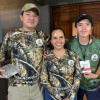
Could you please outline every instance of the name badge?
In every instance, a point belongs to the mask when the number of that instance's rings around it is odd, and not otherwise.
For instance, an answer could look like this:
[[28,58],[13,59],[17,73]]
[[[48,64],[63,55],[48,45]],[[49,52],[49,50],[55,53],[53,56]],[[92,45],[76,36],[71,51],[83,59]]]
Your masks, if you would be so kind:
[[38,46],[42,46],[43,44],[43,43],[42,39],[38,39],[37,38],[36,43]]
[[87,73],[91,73],[91,69],[90,62],[89,60],[84,60],[86,61],[80,61],[80,64],[82,73],[89,72]]
[[73,60],[69,60],[68,63],[70,66],[74,66],[74,61]]
[[94,61],[98,60],[98,55],[97,54],[93,54],[91,57],[92,60]]

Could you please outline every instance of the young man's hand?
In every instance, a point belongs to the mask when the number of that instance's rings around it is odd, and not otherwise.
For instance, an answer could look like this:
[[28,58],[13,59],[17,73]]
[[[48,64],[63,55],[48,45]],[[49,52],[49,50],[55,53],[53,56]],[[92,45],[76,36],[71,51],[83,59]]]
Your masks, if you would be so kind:
[[84,77],[88,79],[94,79],[98,78],[98,75],[93,73],[84,73]]

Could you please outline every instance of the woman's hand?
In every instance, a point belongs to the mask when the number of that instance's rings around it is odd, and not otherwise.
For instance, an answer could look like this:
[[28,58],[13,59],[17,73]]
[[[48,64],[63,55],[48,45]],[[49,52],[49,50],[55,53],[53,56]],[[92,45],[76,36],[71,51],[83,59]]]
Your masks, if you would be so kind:
[[85,78],[90,79],[94,79],[98,78],[98,75],[93,73],[85,73],[83,74]]
[[43,57],[44,59],[48,57],[48,54],[51,52],[47,50],[48,51],[44,51]]

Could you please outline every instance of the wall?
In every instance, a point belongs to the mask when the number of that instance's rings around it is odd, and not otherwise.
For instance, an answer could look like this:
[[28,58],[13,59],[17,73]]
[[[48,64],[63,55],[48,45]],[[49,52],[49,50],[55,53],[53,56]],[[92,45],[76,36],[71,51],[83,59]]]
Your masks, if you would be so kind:
[[5,11],[17,9],[21,8],[25,3],[30,2],[37,3],[33,1],[35,0],[0,0],[1,4],[0,2],[0,11]]
[[50,33],[50,9],[49,5],[44,5],[46,6],[39,6],[40,10],[40,18],[39,23],[37,27],[37,30],[41,30],[41,29],[46,33]]
[[21,27],[21,25],[22,25],[20,20],[19,17],[20,13],[20,9],[17,9],[15,10],[1,11],[0,10],[1,22],[1,27],[2,31],[1,29],[2,33],[2,37],[4,37],[7,32],[16,27]]

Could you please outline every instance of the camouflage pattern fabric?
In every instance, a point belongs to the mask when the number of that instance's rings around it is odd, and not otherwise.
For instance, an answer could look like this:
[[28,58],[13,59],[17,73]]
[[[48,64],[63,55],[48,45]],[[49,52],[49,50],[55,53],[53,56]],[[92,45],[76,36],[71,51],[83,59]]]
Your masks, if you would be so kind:
[[[91,69],[92,73],[96,73],[96,71],[97,71],[100,58],[100,39],[94,38],[92,38],[93,40],[91,44],[90,43],[87,49],[86,48],[85,56],[85,60],[89,60],[90,62]],[[86,79],[86,78],[82,76],[82,79],[80,88],[85,90],[88,91],[92,91],[98,89],[98,88],[100,84],[100,78],[94,79]],[[69,49],[73,51],[78,55],[79,59],[79,61],[84,61],[83,57],[82,52],[79,46],[78,37],[77,36],[75,37],[68,43],[67,47],[69,47]]]
[[42,60],[43,52],[45,48],[45,46],[48,40],[48,35],[43,33],[42,31],[38,32],[34,31],[36,32],[30,32],[24,31],[19,28],[20,29],[16,29],[8,33],[7,33],[5,37],[2,45],[0,51],[0,62],[4,61],[5,57],[5,54],[9,53],[10,55],[11,53],[11,60],[12,64],[19,68],[20,70],[20,71],[17,76],[16,74],[15,76],[10,78],[9,81],[9,85],[15,86],[30,85],[34,84],[35,83],[39,80],[40,72],[42,64]]
[[68,50],[66,50],[66,52],[62,58],[57,58],[55,54],[54,54],[52,50],[51,52],[48,56],[48,58],[44,60],[41,73],[41,82],[44,87],[46,90],[54,100],[59,100],[59,99],[61,96],[65,96],[69,98],[71,99],[69,100],[74,100],[74,98],[76,94],[80,84],[81,74],[81,70],[79,65],[79,61],[75,53]]

